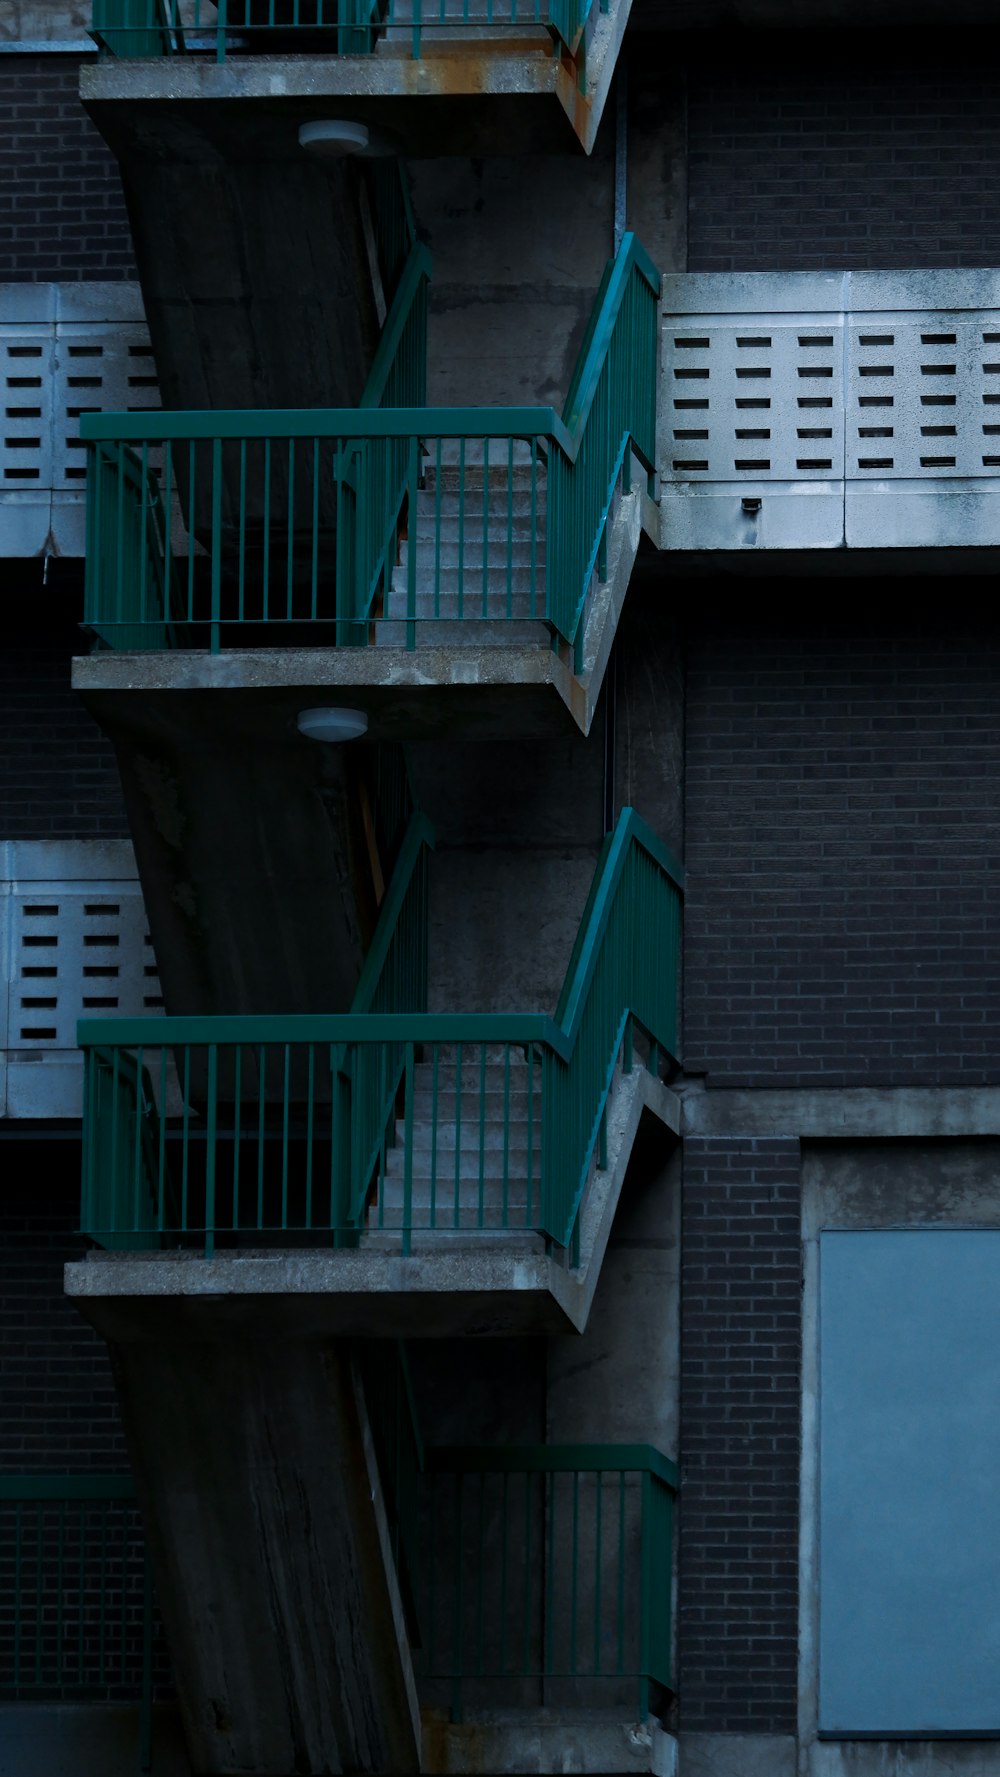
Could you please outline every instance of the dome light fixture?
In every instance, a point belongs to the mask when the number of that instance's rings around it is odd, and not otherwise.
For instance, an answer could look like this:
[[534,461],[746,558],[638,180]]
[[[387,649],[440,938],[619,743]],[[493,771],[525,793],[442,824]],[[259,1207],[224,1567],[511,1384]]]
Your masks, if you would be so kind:
[[299,146],[312,154],[325,158],[337,158],[355,154],[363,154],[369,149],[369,131],[366,125],[356,120],[340,119],[320,119],[301,124],[298,133]]
[[366,733],[368,728],[368,717],[365,712],[355,709],[339,707],[318,707],[302,710],[296,718],[297,729],[304,737],[320,743],[337,744],[358,738]]

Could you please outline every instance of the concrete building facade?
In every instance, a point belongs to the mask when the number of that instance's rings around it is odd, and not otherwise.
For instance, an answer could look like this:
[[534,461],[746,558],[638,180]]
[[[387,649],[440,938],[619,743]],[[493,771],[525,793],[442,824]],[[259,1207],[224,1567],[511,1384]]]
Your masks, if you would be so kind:
[[997,629],[988,593],[1000,538],[1000,125],[977,0],[557,3],[102,0],[86,5],[10,3],[0,13],[4,230],[0,232],[0,541],[7,625],[0,672],[1,1005],[0,1774],[52,1774],[655,1772],[658,1777],[989,1777],[1000,1768],[1000,1511],[994,1498],[998,1273]]

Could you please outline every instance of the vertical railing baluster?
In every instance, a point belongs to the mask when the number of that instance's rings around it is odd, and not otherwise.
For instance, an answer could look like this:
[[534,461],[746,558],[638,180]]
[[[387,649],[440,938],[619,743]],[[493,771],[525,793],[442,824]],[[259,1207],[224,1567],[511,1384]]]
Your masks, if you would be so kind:
[[289,1187],[289,1134],[291,1079],[291,1046],[287,1041],[284,1045],[284,1064],[282,1088],[282,1139],[281,1162],[281,1228],[284,1233],[288,1227]]
[[453,1225],[456,1229],[462,1225],[461,1216],[461,1199],[460,1178],[462,1110],[461,1104],[462,1090],[462,1068],[463,1046],[461,1042],[455,1044],[455,1149],[454,1182]]
[[[288,525],[286,575],[286,620],[291,623],[294,613],[294,537],[295,533],[294,512],[295,490],[295,437],[290,437],[288,441]],[[295,0],[296,10],[299,0]]]
[[181,1230],[186,1233],[188,1229],[189,1177],[190,1145],[190,1081],[191,1047],[188,1043],[183,1046],[182,1117],[182,1182],[181,1205]]
[[436,1227],[437,1149],[439,1077],[439,1044],[436,1040],[432,1045],[431,1128],[430,1186],[430,1226],[432,1230]]
[[408,497],[407,599],[406,648],[411,651],[416,645],[416,614],[418,550],[417,520],[419,464],[419,439],[415,434],[409,440]]
[[144,1547],[143,1556],[142,1656],[142,1682],[140,1706],[140,1769],[145,1772],[152,1768],[153,1694],[152,1657],[152,1599],[153,1593],[152,1570],[148,1553]]
[[257,1168],[257,1231],[264,1231],[264,1164],[265,1142],[266,1092],[266,1044],[260,1043],[258,1050],[258,1145]]
[[263,533],[262,542],[262,621],[266,624],[270,617],[269,591],[270,555],[271,464],[271,440],[268,436],[264,441]]
[[435,441],[435,544],[434,567],[434,619],[440,618],[441,580],[442,484],[442,441],[439,436]]
[[485,1165],[486,1055],[486,1044],[480,1043],[479,1095],[479,1122],[478,1143],[479,1165],[477,1226],[482,1229],[484,1224]]
[[483,497],[482,574],[482,615],[485,620],[489,615],[488,592],[490,502],[489,491],[489,437],[483,437]]
[[213,654],[219,652],[221,641],[221,570],[222,466],[222,440],[217,438],[212,440],[211,463],[212,485],[211,555],[211,640],[210,649]]
[[242,1043],[234,1045],[234,1099],[233,1122],[233,1166],[232,1189],[232,1228],[235,1232],[240,1226],[239,1207],[241,1145]]
[[413,1041],[407,1041],[405,1045],[404,1126],[404,1206],[402,1248],[403,1255],[407,1256],[411,1249],[413,1166],[413,1104],[415,1056]]
[[240,442],[240,459],[238,518],[238,620],[241,625],[246,621],[246,527],[247,505],[247,441],[244,437]]
[[205,1257],[210,1258],[214,1255],[215,1235],[216,1147],[218,1062],[218,1044],[209,1043],[207,1054],[207,1098],[205,1215]]

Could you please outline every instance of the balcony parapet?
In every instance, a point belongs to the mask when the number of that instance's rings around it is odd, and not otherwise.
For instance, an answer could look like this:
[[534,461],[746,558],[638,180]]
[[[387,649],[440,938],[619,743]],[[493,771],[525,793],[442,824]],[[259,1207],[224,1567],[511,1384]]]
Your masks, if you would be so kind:
[[33,1119],[79,1119],[82,1110],[83,1064],[76,1043],[76,1023],[84,1015],[142,1017],[156,1027],[162,1007],[161,992],[131,847],[127,841],[53,840],[0,842],[0,1024],[0,1116]]
[[79,415],[116,409],[141,412],[160,407],[156,373],[138,284],[128,283],[0,283],[0,363],[6,416],[0,442],[0,558],[23,559],[49,554],[81,558],[84,554],[86,462],[79,436]]
[[1000,544],[1000,270],[672,275],[664,279],[663,386],[659,444],[664,548],[684,551],[966,549]]

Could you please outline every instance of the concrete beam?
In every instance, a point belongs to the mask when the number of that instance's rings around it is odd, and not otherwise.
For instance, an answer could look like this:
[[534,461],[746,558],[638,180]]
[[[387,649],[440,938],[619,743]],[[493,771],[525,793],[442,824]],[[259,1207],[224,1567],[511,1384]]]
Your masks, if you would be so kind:
[[674,1087],[682,1107],[682,1134],[723,1137],[782,1135],[804,1139],[921,1138],[1000,1135],[1000,1088],[806,1088],[794,1090],[712,1090],[699,1083],[677,1082]]

